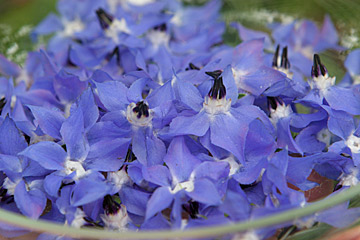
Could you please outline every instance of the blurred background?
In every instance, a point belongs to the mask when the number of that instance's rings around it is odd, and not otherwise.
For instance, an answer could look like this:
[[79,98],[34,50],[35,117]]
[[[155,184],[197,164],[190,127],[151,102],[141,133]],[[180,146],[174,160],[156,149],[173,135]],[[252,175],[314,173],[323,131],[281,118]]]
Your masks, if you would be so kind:
[[[321,24],[325,15],[329,15],[333,21],[339,33],[341,44],[350,49],[342,52],[328,51],[322,54],[322,60],[330,71],[340,80],[345,71],[342,63],[349,51],[360,46],[360,0],[223,0],[222,14],[226,23],[230,23],[236,21],[241,22],[244,26],[258,30],[262,30],[266,31],[266,27],[269,23],[279,21],[286,22],[290,22],[296,19],[306,18]],[[0,52],[11,60],[20,64],[25,60],[28,51],[34,50],[40,45],[46,43],[46,38],[41,38],[39,43],[33,43],[28,36],[32,28],[38,24],[45,16],[51,12],[56,12],[56,0],[0,0]],[[295,234],[290,237],[294,240],[309,239],[315,239],[326,234],[329,236],[334,233],[330,226],[325,224],[319,224],[310,229]],[[235,29],[228,27],[224,37],[226,44],[236,45],[241,42]],[[207,0],[183,0],[188,4],[202,4]],[[352,202],[353,206],[360,204],[359,200],[356,202]],[[24,239],[31,239],[28,235]]]
[[[360,47],[360,0],[250,0],[223,0],[223,8],[222,10],[224,19],[227,23],[238,21],[247,27],[262,30],[266,29],[266,25],[270,22],[277,21],[289,21],[300,18],[307,18],[321,23],[327,13],[335,23],[341,35],[341,41],[344,46],[351,48]],[[21,63],[26,56],[26,51],[33,49],[35,47],[28,36],[31,28],[35,26],[50,12],[56,12],[56,0],[0,0],[0,53],[5,55],[15,62]],[[240,41],[235,30],[229,27],[225,35],[225,42],[234,45],[238,44]],[[201,4],[207,0],[183,0],[188,4]],[[45,43],[47,39],[42,39]]]

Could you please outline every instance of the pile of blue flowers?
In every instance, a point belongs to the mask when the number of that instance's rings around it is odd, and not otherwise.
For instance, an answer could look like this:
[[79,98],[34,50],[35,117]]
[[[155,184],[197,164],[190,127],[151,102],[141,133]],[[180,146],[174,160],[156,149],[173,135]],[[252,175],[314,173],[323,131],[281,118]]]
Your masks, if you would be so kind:
[[[249,220],[293,208],[301,208],[310,204],[308,192],[320,185],[309,178],[315,174],[333,181],[332,195],[356,184],[360,178],[360,134],[359,119],[355,117],[360,114],[360,50],[355,50],[348,55],[344,65],[348,72],[338,85],[318,54],[328,49],[343,50],[338,44],[338,35],[330,19],[326,17],[321,28],[309,20],[301,20],[288,24],[274,24],[270,26],[272,34],[251,30],[237,23],[231,25],[238,30],[242,43],[235,47],[224,44],[222,36],[226,26],[220,17],[221,1],[213,0],[202,6],[188,6],[174,0],[117,1],[113,0],[60,0],[58,4],[59,15],[51,14],[33,30],[32,37],[52,34],[47,47],[28,54],[28,59],[22,68],[0,55],[0,123],[0,207],[36,219],[44,219],[79,228],[84,226],[108,229],[117,231],[163,229],[186,229]],[[348,208],[348,202],[309,217],[284,224],[280,227],[294,226],[299,230],[319,222],[324,222],[337,227],[348,226],[360,217],[360,208]],[[246,232],[258,240],[274,235],[280,226]],[[17,234],[12,227],[0,224],[1,233]]]

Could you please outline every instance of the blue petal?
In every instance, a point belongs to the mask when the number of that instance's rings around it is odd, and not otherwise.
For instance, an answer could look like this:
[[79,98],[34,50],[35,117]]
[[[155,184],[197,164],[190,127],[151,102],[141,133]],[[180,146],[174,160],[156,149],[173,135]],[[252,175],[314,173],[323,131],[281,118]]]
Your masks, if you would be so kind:
[[15,155],[26,148],[27,144],[24,138],[20,133],[15,124],[13,120],[8,117],[7,116],[0,126],[0,153],[2,153],[6,155]]
[[24,181],[20,181],[16,186],[14,196],[16,204],[22,213],[26,216],[35,219],[39,218],[45,208],[47,199],[44,193],[38,189],[33,189],[29,191],[27,191],[26,186]]
[[127,98],[127,92],[128,90],[126,86],[122,83],[118,81],[108,81],[106,82],[100,83],[96,83],[95,82],[98,93],[100,99],[102,103],[103,103],[107,110],[111,111],[118,110],[122,110],[126,107],[124,106],[130,103],[128,101]]
[[71,205],[74,206],[79,206],[90,203],[101,198],[102,198],[109,193],[111,189],[110,185],[108,185],[104,182],[102,182],[96,179],[97,180],[87,179],[81,179],[75,186],[73,190],[72,198],[71,199]]
[[164,161],[169,168],[170,171],[173,178],[177,180],[177,182],[182,182],[188,180],[193,170],[196,166],[200,164],[200,160],[191,154],[184,141],[184,137],[175,137],[171,142],[169,146],[168,151],[165,157],[164,156]]
[[176,135],[186,135],[190,134],[198,136],[202,136],[206,133],[210,126],[208,114],[204,111],[200,111],[199,113],[195,115],[190,117],[180,116],[174,119],[173,120],[170,125],[169,134]]
[[28,106],[33,114],[35,118],[35,119],[43,132],[56,139],[61,139],[60,130],[61,126],[65,120],[65,119],[61,112],[53,110],[48,109],[43,107],[32,106]]
[[57,16],[54,14],[50,14],[34,29],[33,34],[35,34],[34,38],[35,36],[36,38],[38,34],[40,35],[44,35],[49,34],[62,29],[63,27],[61,21],[58,16]]
[[140,216],[145,216],[146,208],[146,206],[149,200],[151,194],[141,191],[128,187],[123,187],[119,193],[120,194],[120,198],[122,202],[126,207],[128,212]]
[[187,195],[192,198],[192,199],[201,203],[212,205],[219,205],[221,202],[221,198],[216,188],[213,183],[209,180],[204,178],[204,179],[195,180],[194,185],[194,190],[190,192],[187,192]]
[[75,110],[71,114],[65,121],[62,125],[60,132],[66,145],[67,152],[71,159],[76,160],[84,160],[87,155],[89,150],[89,146],[85,138],[84,133],[84,124],[83,113],[80,107]]
[[51,196],[54,197],[58,197],[58,192],[61,186],[62,182],[62,181],[64,178],[64,176],[60,175],[56,172],[46,176],[44,180],[44,188],[47,193]]
[[88,88],[88,89],[84,91],[80,97],[79,101],[77,103],[78,107],[82,109],[84,124],[85,131],[89,130],[96,122],[98,120],[99,116],[99,111],[97,106],[96,106],[94,97],[92,92],[90,88]]
[[336,86],[331,86],[324,94],[324,96],[330,107],[336,110],[341,110],[349,113],[353,115],[360,115],[360,101],[359,96],[356,95],[354,90],[352,89],[344,88]]
[[235,157],[239,159],[242,164],[245,164],[244,150],[245,142],[245,138],[247,134],[248,130],[248,125],[243,122],[238,120],[232,115],[219,114],[215,116],[210,124],[211,142],[215,145],[223,148],[227,150],[232,153]]
[[171,175],[168,168],[164,166],[160,165],[155,165],[157,166],[154,166],[146,168],[144,167],[142,170],[144,179],[147,181],[151,182],[160,186],[171,186]]
[[90,146],[90,151],[84,163],[88,169],[92,169],[98,171],[117,171],[122,165],[129,147],[130,142],[130,138],[116,138],[112,139],[100,141]]
[[78,76],[70,74],[62,70],[55,76],[54,83],[54,89],[57,95],[63,103],[64,101],[65,103],[72,102],[78,98],[82,92],[86,89],[87,85],[87,83],[80,80]]
[[4,75],[16,77],[20,74],[20,70],[19,66],[18,66],[14,63],[5,58],[4,56],[0,54],[0,73],[4,74]]
[[325,106],[323,107],[328,111],[329,115],[328,122],[328,127],[329,131],[345,140],[350,136],[355,129],[355,126],[353,118],[351,115],[343,111],[332,110],[332,109]]
[[152,217],[157,213],[169,207],[172,202],[174,198],[173,194],[171,194],[169,187],[158,187],[152,195],[147,204],[145,219],[146,220],[150,219]]
[[277,142],[278,148],[283,148],[288,147],[289,150],[293,152],[303,154],[302,150],[300,148],[296,143],[292,136],[290,129],[290,117],[285,117],[287,118],[280,118],[277,123]]
[[53,170],[60,170],[64,169],[63,164],[67,156],[66,152],[65,152],[61,146],[53,142],[49,142],[45,141],[44,142],[40,142],[35,144],[28,147],[23,151],[19,153],[19,155],[27,157],[35,161],[40,164],[40,165],[46,169]]
[[181,79],[174,73],[173,79],[171,81],[171,85],[173,89],[175,96],[176,99],[182,102],[193,110],[198,112],[202,108],[203,98],[195,86],[189,82],[185,81]]
[[356,49],[351,52],[350,52],[345,61],[344,64],[349,73],[353,76],[360,75],[360,70],[358,66],[360,65],[360,49]]
[[8,171],[20,173],[22,171],[22,167],[19,159],[17,156],[13,156],[9,155],[0,154],[0,170],[3,171],[10,170]]
[[231,99],[232,103],[232,105],[236,103],[238,98],[238,88],[235,82],[231,67],[229,64],[224,70],[223,75],[222,73],[223,82],[226,88],[226,97],[227,99]]

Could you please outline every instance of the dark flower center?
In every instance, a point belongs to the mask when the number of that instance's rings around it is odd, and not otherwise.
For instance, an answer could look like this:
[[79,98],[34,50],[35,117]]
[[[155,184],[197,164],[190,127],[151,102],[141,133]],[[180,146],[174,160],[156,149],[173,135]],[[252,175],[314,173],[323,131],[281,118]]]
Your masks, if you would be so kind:
[[137,118],[141,118],[142,116],[149,117],[149,108],[147,104],[142,101],[140,101],[140,103],[139,101],[133,109],[133,112],[136,113],[137,113]]
[[206,74],[214,78],[214,83],[208,94],[209,97],[213,99],[221,99],[226,96],[226,88],[223,83],[223,80],[221,76],[222,72],[221,70],[215,70],[217,71],[210,72],[206,72]]
[[318,54],[314,54],[313,64],[311,72],[312,77],[319,77],[320,75],[325,76],[327,74],[327,70],[325,66],[321,63],[320,58]]
[[279,63],[278,58],[279,60],[279,50],[280,46],[278,44],[273,58],[272,66],[278,68],[289,69],[290,67],[290,63],[288,59],[287,48],[287,46],[283,48],[280,62],[280,66],[278,63]]
[[111,195],[107,195],[104,197],[103,204],[103,208],[106,215],[112,215],[117,214],[120,208],[121,208],[120,204],[115,201]]
[[97,16],[102,29],[106,29],[109,28],[109,27],[113,21],[114,17],[105,11],[104,9],[100,8],[97,11],[96,9],[96,14]]
[[188,67],[185,69],[186,71],[191,70],[199,70],[201,69],[192,63],[189,63],[189,67]]
[[159,25],[158,25],[153,28],[155,30],[161,31],[165,32],[167,30],[167,26],[166,23],[164,23]]

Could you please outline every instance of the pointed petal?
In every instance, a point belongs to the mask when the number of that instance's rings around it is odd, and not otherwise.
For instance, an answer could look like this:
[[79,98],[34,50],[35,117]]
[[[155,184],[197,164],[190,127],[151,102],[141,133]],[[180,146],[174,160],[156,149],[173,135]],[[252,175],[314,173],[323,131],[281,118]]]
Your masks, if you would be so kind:
[[164,156],[164,161],[169,168],[172,176],[175,183],[187,181],[189,178],[193,170],[196,166],[200,164],[200,160],[191,154],[184,141],[184,137],[175,137],[171,142],[169,146],[168,151],[165,157]]
[[106,81],[108,82],[99,83],[95,83],[100,100],[103,103],[107,110],[111,111],[118,110],[124,110],[126,105],[130,104],[129,103],[127,99],[127,92],[128,90],[126,86],[122,83],[118,81]]
[[84,121],[84,127],[86,131],[88,130],[95,124],[99,117],[99,111],[97,106],[95,102],[94,96],[91,90],[91,88],[89,88],[83,92],[77,104],[79,108],[83,109],[82,110]]
[[23,151],[19,153],[19,155],[27,157],[35,161],[40,164],[40,165],[46,169],[53,170],[60,170],[64,169],[63,164],[67,156],[66,152],[65,152],[61,146],[53,142],[43,141],[45,142],[40,142],[35,144],[28,147]]
[[200,202],[201,203],[212,205],[219,205],[221,202],[221,198],[216,188],[213,183],[209,180],[204,178],[204,179],[195,180],[194,185],[194,190],[191,192],[187,192],[187,195],[196,201]]
[[66,144],[67,152],[71,159],[76,160],[84,160],[87,155],[89,150],[89,146],[85,138],[84,133],[84,124],[83,113],[80,107],[76,109],[76,110],[72,112],[62,125],[60,132],[65,143]]
[[214,116],[213,120],[210,125],[211,141],[213,144],[223,148],[234,154],[234,156],[238,158],[243,165],[245,162],[244,154],[245,138],[247,134],[248,130],[248,125],[243,122],[238,120],[232,115],[219,114]]
[[170,124],[169,134],[174,135],[186,135],[190,134],[198,136],[202,136],[206,133],[209,128],[209,119],[207,113],[204,111],[200,111],[199,113],[193,116],[188,117],[182,116],[175,118]]
[[39,125],[42,131],[52,137],[57,139],[61,139],[60,130],[61,126],[65,120],[65,119],[61,112],[53,110],[48,109],[43,107],[32,106],[28,106],[33,114],[35,119]]
[[44,189],[50,196],[54,197],[58,197],[59,195],[58,190],[59,192],[60,186],[61,188],[62,181],[64,178],[64,176],[60,175],[56,172],[53,173],[48,175],[47,175],[44,180]]
[[41,191],[37,189],[32,189],[34,190],[27,191],[26,186],[24,181],[20,181],[16,186],[14,195],[15,201],[17,206],[24,215],[33,219],[35,219],[39,218],[45,208],[47,199],[46,198],[45,194]]
[[27,144],[23,136],[21,135],[14,122],[10,117],[6,117],[5,119],[0,126],[0,153],[8,155],[15,155],[26,148]]
[[171,175],[168,168],[164,166],[160,165],[155,165],[157,166],[147,167],[149,168],[144,167],[142,170],[144,179],[147,181],[151,182],[160,186],[171,186]]
[[167,187],[160,187],[155,190],[155,191],[152,195],[147,204],[145,219],[146,220],[147,220],[152,217],[157,213],[169,207],[173,200],[174,198],[172,193],[171,195],[169,188]]
[[140,216],[145,216],[146,208],[146,206],[149,200],[150,196],[150,194],[146,192],[141,191],[128,187],[123,187],[119,193],[123,204],[125,205],[128,212]]
[[75,101],[86,88],[87,87],[87,83],[83,81],[80,81],[79,77],[75,75],[65,72],[65,70],[61,70],[55,77],[54,82],[54,89],[57,95],[60,99],[62,102],[66,102],[67,103]]
[[72,198],[71,199],[71,205],[74,206],[81,206],[94,201],[98,199],[102,198],[107,194],[109,194],[111,187],[104,182],[98,180],[88,179],[81,179],[75,186],[73,190]]

